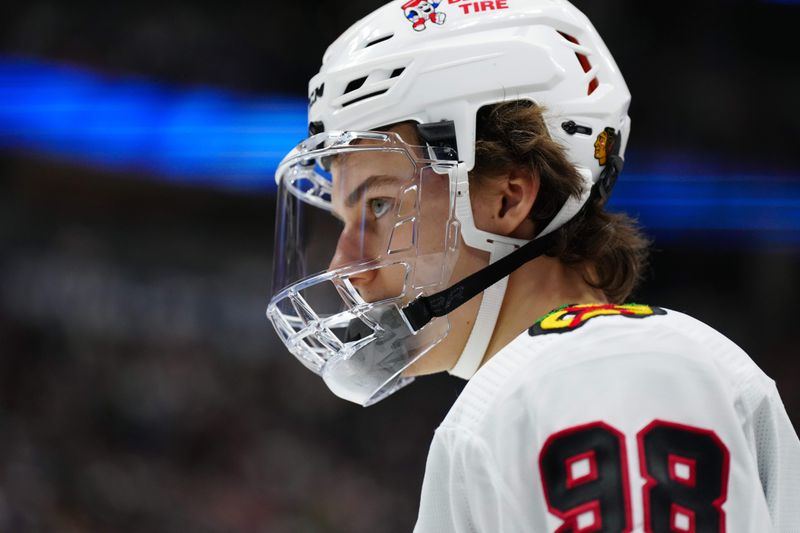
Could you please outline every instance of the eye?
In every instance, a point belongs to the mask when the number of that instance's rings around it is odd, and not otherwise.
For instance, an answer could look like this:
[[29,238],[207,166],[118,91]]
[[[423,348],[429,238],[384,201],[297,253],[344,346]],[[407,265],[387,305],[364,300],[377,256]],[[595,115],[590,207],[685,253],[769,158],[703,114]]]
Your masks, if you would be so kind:
[[368,201],[368,205],[373,214],[376,218],[380,218],[388,212],[393,204],[392,200],[385,198],[375,198]]

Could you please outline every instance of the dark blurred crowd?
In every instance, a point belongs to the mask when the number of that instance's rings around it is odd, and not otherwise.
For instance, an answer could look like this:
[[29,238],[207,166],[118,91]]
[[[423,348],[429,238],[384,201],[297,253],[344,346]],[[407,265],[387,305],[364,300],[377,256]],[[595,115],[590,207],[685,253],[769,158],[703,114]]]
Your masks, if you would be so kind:
[[281,348],[264,318],[270,268],[268,231],[272,200],[140,184],[117,176],[115,184],[86,177],[76,182],[60,167],[16,161],[12,174],[22,178],[0,180],[0,347],[0,531],[129,532],[375,531],[408,531],[413,522],[426,447],[434,427],[461,386],[446,378],[423,383],[421,396],[401,395],[395,403],[367,411],[336,399]]

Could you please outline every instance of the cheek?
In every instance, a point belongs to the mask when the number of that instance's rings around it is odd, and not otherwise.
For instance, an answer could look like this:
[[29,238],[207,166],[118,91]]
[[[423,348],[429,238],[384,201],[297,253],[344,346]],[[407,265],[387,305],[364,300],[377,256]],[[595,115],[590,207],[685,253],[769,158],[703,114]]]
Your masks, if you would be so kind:
[[380,269],[378,279],[380,279],[386,297],[395,297],[402,294],[405,283],[405,276],[406,270],[404,266],[400,265],[394,265]]
[[450,286],[462,280],[468,276],[488,266],[489,262],[489,253],[484,251],[469,247],[464,242],[462,237],[459,246],[459,252],[450,279]]
[[497,198],[484,193],[471,196],[471,206],[475,227],[481,230],[494,233],[498,230],[495,226],[496,219],[496,215],[499,205],[496,205]]
[[447,203],[435,208],[427,209],[423,212],[419,222],[418,235],[418,253],[422,255],[426,255],[434,253],[444,252],[446,232],[449,215]]
[[447,226],[450,216],[450,200],[449,185],[446,178],[432,173],[423,177],[422,184],[422,193],[420,199],[419,225],[418,234],[419,254],[430,254],[444,251]]
[[413,247],[414,225],[413,220],[408,220],[397,225],[393,228],[388,248],[389,253],[397,253],[404,252],[411,249]]
[[394,265],[382,268],[375,271],[375,276],[369,282],[356,284],[356,287],[363,299],[367,302],[376,302],[385,299],[399,297],[403,292],[405,284],[405,268],[401,265]]

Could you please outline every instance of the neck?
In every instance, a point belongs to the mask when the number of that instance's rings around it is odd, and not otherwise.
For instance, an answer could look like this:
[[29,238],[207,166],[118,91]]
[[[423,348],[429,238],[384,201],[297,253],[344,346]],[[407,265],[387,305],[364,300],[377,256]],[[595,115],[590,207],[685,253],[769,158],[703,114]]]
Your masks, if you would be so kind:
[[543,256],[524,265],[510,275],[502,306],[495,329],[482,363],[483,365],[505,346],[530,327],[539,318],[553,309],[569,304],[594,303],[608,303],[602,290],[591,287],[583,278],[581,270],[565,266],[556,258]]

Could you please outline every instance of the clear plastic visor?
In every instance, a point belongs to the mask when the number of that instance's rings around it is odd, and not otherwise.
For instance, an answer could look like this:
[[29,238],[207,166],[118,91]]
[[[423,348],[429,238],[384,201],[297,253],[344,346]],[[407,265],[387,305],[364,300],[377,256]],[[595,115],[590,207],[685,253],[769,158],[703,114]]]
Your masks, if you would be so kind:
[[[419,288],[442,282],[441,269],[446,250],[448,225],[454,219],[448,169],[457,163],[444,157],[452,157],[452,150],[408,145],[395,133],[365,132],[334,132],[316,135],[306,140],[287,156],[278,168],[279,199],[276,216],[276,253],[273,274],[273,294],[315,274],[345,270],[362,298],[368,303],[401,296],[406,281]],[[416,277],[412,280],[405,280],[404,268],[398,267],[392,279],[373,280],[367,273],[376,262],[398,264],[414,263]]]
[[279,187],[273,279],[273,297],[267,313],[290,351],[311,369],[324,376],[327,362],[352,358],[368,343],[396,344],[384,359],[375,359],[370,376],[351,376],[357,380],[369,379],[368,387],[380,388],[399,378],[400,372],[447,333],[446,319],[421,336],[406,329],[400,309],[420,294],[436,292],[447,285],[455,258],[458,228],[454,215],[454,197],[449,170],[457,164],[453,150],[409,145],[395,132],[332,132],[312,136],[292,151],[279,166],[277,177]]

